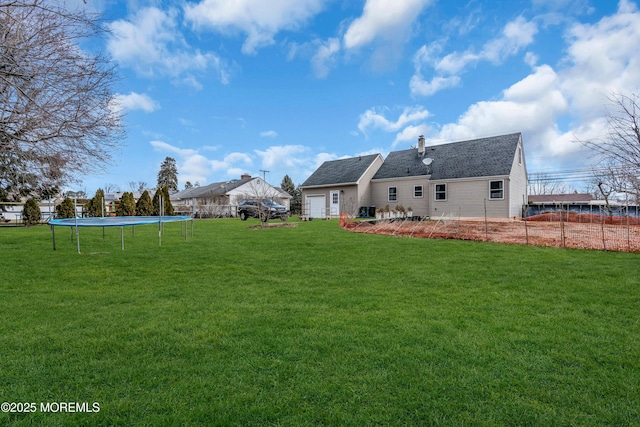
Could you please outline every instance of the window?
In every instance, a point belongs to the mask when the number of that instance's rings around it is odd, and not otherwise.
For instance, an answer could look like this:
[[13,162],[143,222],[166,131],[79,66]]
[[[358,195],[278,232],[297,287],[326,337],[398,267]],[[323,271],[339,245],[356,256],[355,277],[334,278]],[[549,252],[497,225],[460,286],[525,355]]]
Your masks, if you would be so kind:
[[422,198],[423,196],[423,186],[421,185],[417,185],[415,186],[414,187],[414,198]]
[[388,201],[393,202],[397,200],[397,187],[389,187],[388,190]]
[[495,200],[500,199],[504,199],[504,181],[500,180],[501,181],[490,181],[490,199],[494,199]]
[[440,201],[444,201],[447,199],[446,188],[446,184],[436,184],[435,187],[435,200]]
[[332,192],[332,203],[334,204],[338,204],[339,200],[339,193],[337,192]]

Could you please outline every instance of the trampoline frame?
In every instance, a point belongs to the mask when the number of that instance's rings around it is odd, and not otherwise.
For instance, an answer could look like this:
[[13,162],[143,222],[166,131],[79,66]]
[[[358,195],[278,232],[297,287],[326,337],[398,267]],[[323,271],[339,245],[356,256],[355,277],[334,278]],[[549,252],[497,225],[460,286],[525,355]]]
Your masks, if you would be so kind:
[[104,227],[120,227],[121,231],[121,250],[124,251],[124,227],[130,226],[134,227],[138,225],[158,224],[158,232],[159,246],[161,246],[163,229],[163,224],[171,222],[180,222],[184,223],[183,232],[186,242],[188,233],[187,230],[187,221],[191,220],[191,235],[193,238],[193,218],[190,216],[119,216],[111,217],[67,218],[50,220],[49,223],[52,233],[52,238],[53,250],[56,250],[55,230],[55,226],[74,227],[76,236],[78,253],[81,253],[79,228],[84,227]]

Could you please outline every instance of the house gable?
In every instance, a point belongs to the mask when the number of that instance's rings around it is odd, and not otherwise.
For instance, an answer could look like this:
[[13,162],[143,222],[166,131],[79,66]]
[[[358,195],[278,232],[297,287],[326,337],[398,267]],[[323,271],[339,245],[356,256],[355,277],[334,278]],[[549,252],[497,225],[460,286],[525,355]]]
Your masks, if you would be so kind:
[[380,155],[380,153],[350,158],[324,162],[301,186],[301,188],[320,187],[342,185],[352,185],[357,184],[365,173]]

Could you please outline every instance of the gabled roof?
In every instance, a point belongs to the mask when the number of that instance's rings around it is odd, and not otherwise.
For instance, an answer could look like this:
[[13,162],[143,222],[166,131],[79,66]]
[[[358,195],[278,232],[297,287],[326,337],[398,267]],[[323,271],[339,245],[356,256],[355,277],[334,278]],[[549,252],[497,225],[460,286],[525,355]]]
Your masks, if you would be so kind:
[[[509,175],[521,136],[520,132],[511,134],[437,145],[426,147],[424,155],[420,156],[416,148],[394,152],[390,153],[372,179],[383,179],[431,175],[431,180],[468,178],[486,176],[496,176]],[[428,167],[423,161],[426,158],[433,159]]]
[[361,177],[380,155],[380,153],[324,162],[300,187],[324,186],[342,184],[356,184]]
[[180,200],[204,197],[208,197],[225,195],[228,191],[232,190],[256,178],[245,178],[243,179],[236,179],[228,181],[218,182],[203,186],[186,189],[172,195],[171,196],[171,200]]

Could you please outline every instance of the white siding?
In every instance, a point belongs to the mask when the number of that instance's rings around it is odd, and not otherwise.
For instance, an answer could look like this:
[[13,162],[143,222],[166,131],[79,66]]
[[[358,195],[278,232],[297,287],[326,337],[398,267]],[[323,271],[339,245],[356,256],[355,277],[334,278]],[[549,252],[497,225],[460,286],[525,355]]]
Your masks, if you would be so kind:
[[509,217],[522,217],[522,206],[528,202],[528,182],[526,165],[522,140],[520,139],[513,162],[510,178],[509,205],[510,208]]
[[[429,184],[429,196],[431,205],[430,216],[434,218],[439,217],[485,217],[485,202],[486,204],[486,215],[489,217],[506,217],[508,213],[508,177],[484,177],[480,179],[450,180],[434,181]],[[505,197],[500,200],[491,200],[489,194],[489,183],[494,180],[504,180],[504,185]],[[435,200],[435,184],[446,184],[446,200]]]
[[[422,216],[429,215],[429,199],[428,192],[429,182],[428,177],[422,176],[420,177],[409,177],[398,179],[375,180],[372,184],[371,190],[373,206],[379,209],[387,205],[392,209],[399,204],[403,205],[405,208],[412,207],[415,216]],[[388,191],[389,187],[396,187],[397,200],[394,202],[388,201]],[[418,198],[414,197],[414,186],[421,185],[423,189],[423,196]]]

